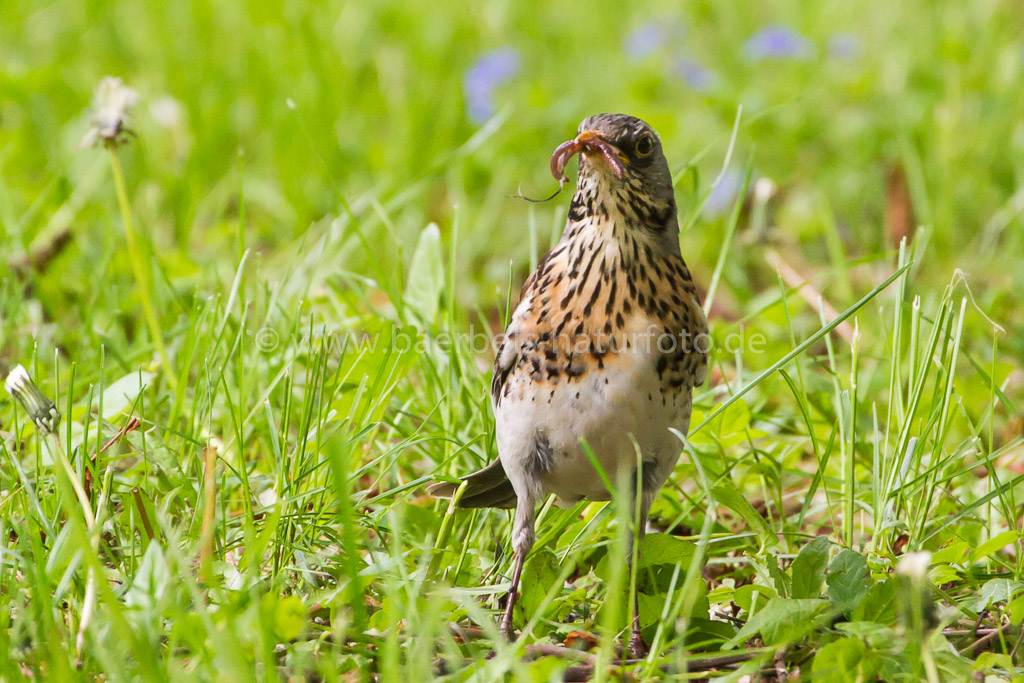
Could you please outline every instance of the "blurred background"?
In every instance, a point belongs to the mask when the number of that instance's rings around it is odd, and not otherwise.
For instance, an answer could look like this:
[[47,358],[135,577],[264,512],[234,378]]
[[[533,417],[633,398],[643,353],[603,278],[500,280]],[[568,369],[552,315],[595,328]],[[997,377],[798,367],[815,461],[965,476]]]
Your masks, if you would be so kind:
[[[531,259],[527,223],[536,221],[544,248],[568,199],[532,206],[506,195],[546,196],[555,187],[546,167],[550,153],[590,113],[619,110],[645,118],[659,131],[674,169],[684,213],[709,194],[699,227],[683,236],[684,255],[706,283],[721,240],[715,225],[725,219],[747,169],[775,184],[768,229],[750,240],[784,245],[796,268],[809,277],[825,266],[833,272],[821,285],[838,306],[851,296],[849,265],[893,250],[899,239],[924,224],[929,236],[919,269],[928,285],[947,283],[955,267],[963,268],[980,305],[1011,328],[1022,321],[1010,294],[1023,288],[1021,214],[1024,205],[1024,17],[1014,2],[779,2],[595,3],[457,3],[442,13],[429,4],[401,2],[231,2],[191,0],[152,7],[126,1],[6,1],[0,31],[0,243],[9,261],[35,244],[61,205],[74,238],[50,266],[60,276],[31,283],[43,308],[66,329],[82,324],[85,311],[99,299],[122,300],[125,287],[106,176],[95,153],[76,148],[89,123],[93,92],[102,75],[119,76],[142,96],[131,125],[138,136],[121,152],[137,218],[147,228],[168,278],[179,285],[233,273],[240,188],[244,188],[247,245],[270,257],[352,203],[388,205],[387,221],[371,211],[361,226],[373,249],[350,249],[339,268],[368,275],[381,257],[395,279],[424,224],[436,220],[447,240],[457,210],[462,303],[489,306],[503,298],[511,260],[520,280]],[[727,267],[721,303],[758,294],[759,253],[740,254]],[[730,167],[713,192],[740,104],[743,108]]]
[[[523,280],[563,227],[572,186],[547,204],[521,200],[551,194],[550,154],[591,113],[620,111],[646,119],[659,132],[677,182],[683,254],[703,295],[713,289],[712,332],[764,334],[760,353],[714,351],[711,379],[696,395],[694,456],[682,460],[652,513],[659,529],[691,541],[704,528],[711,592],[699,593],[693,623],[708,650],[748,633],[734,622],[755,612],[754,593],[785,600],[789,561],[809,534],[830,536],[882,583],[904,549],[936,551],[937,578],[968,617],[960,632],[975,633],[996,594],[1008,601],[1024,574],[1019,538],[1024,334],[1024,19],[1019,0],[884,0],[412,2],[4,0],[0,9],[0,376],[22,362],[60,407],[70,464],[107,524],[91,534],[48,451],[12,400],[0,400],[0,535],[8,539],[0,586],[0,671],[101,672],[165,672],[170,679],[250,677],[254,661],[298,676],[316,667],[327,680],[380,665],[387,680],[425,680],[442,640],[453,662],[465,654],[450,624],[490,625],[508,563],[505,513],[452,514],[422,491],[431,475],[463,473],[495,456],[488,388],[491,351],[433,345],[442,335],[497,331]],[[573,583],[548,603],[540,586],[524,602],[546,613],[536,637],[592,627],[604,600],[614,527],[597,505],[542,515],[537,587],[579,564]],[[120,148],[82,148],[99,82],[116,76],[140,95]],[[785,369],[734,401],[736,390],[893,275],[904,239],[909,272]],[[385,341],[398,329],[427,344],[420,348],[331,346],[329,333],[365,332]],[[80,653],[71,646],[98,567],[110,578]],[[667,598],[650,589],[640,613],[651,630]],[[1013,574],[1015,588],[976,596],[981,580]],[[717,505],[697,483],[706,474],[732,505]],[[905,645],[885,630],[877,641],[898,661]],[[665,651],[683,652],[682,629],[660,641]],[[942,646],[963,681],[971,665]],[[139,246],[128,249],[127,217],[133,217]],[[125,196],[114,186],[119,159]]]

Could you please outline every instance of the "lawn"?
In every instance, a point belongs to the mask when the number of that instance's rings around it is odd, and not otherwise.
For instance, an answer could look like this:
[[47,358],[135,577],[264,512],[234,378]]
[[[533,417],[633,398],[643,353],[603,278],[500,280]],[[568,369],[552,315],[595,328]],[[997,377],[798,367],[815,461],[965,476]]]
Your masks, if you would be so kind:
[[[5,392],[0,407],[0,680],[611,680],[625,671],[638,680],[1024,681],[1024,297],[1024,14],[1012,0],[716,3],[412,2],[5,0],[0,18],[0,377],[22,364],[63,417],[50,434]],[[525,279],[563,228],[572,186],[548,203],[522,201],[551,194],[550,154],[586,116],[609,110],[639,115],[659,131],[676,181],[682,253],[707,304],[714,343],[708,382],[696,391],[690,439],[655,505],[635,576],[624,562],[633,530],[626,501],[542,507],[516,618],[519,641],[505,644],[495,625],[511,574],[510,513],[454,510],[424,492],[428,481],[468,473],[497,457],[489,393],[493,346]],[[80,145],[93,124],[96,89],[110,75],[138,94],[117,144]],[[624,664],[615,650],[630,620],[627,590],[635,580],[649,657]]]

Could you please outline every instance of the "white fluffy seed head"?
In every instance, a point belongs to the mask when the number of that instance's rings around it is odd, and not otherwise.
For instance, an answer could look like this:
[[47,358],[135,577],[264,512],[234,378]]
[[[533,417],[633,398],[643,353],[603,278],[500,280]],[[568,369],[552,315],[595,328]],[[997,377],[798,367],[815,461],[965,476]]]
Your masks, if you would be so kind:
[[118,141],[125,129],[129,112],[139,101],[138,92],[123,83],[121,79],[107,76],[103,79],[97,88],[94,105],[94,113],[90,129],[80,143],[80,147],[88,147],[102,141],[112,143]]
[[24,389],[31,381],[30,377],[24,367],[19,364],[13,368],[6,378],[5,385],[5,390],[13,396]]
[[754,192],[756,200],[760,203],[764,203],[771,199],[776,190],[776,185],[770,178],[764,177],[756,179],[754,186]]
[[932,554],[926,551],[909,553],[903,556],[896,565],[896,573],[917,580],[923,579],[926,575],[931,563]]

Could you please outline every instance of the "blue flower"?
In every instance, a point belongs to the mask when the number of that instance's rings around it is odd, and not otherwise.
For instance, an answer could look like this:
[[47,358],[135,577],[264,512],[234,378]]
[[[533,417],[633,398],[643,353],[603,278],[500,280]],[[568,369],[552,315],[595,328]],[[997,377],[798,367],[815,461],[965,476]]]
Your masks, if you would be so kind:
[[711,70],[705,67],[697,61],[692,59],[679,59],[675,65],[676,72],[680,78],[695,90],[703,92],[710,90],[717,84],[718,80],[717,75]]
[[702,214],[707,217],[712,218],[722,215],[731,208],[743,184],[744,175],[735,169],[729,168],[722,175],[711,191],[704,205]]
[[625,51],[627,56],[635,60],[639,60],[649,55],[662,46],[666,40],[666,32],[663,26],[653,23],[647,23],[638,28],[628,35],[625,41]]
[[784,25],[777,24],[763,28],[747,40],[744,45],[744,52],[748,58],[754,61],[759,61],[767,59],[806,59],[810,57],[813,51],[812,44],[806,37]]
[[496,49],[484,55],[466,72],[463,82],[464,93],[467,104],[467,116],[476,124],[482,123],[494,115],[496,109],[493,97],[496,88],[512,79],[519,71],[519,53],[511,47]]
[[863,51],[863,46],[860,38],[855,35],[847,33],[837,32],[830,35],[828,43],[828,52],[834,57],[842,59],[853,60],[858,59],[861,55]]

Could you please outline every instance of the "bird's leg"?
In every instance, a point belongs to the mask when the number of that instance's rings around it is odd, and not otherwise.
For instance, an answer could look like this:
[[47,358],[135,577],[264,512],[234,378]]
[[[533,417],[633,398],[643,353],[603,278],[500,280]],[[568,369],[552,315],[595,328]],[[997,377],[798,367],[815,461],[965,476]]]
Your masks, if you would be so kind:
[[512,545],[516,556],[511,583],[508,594],[506,608],[500,623],[500,630],[509,642],[516,640],[513,625],[513,612],[515,603],[518,597],[518,588],[525,559],[535,541],[534,523],[535,511],[533,498],[528,497],[520,497],[518,501],[512,536]]
[[507,597],[507,601],[506,608],[500,623],[500,630],[503,636],[510,642],[515,641],[515,634],[513,624],[513,612],[515,603],[518,596],[518,586],[520,579],[525,556],[516,552],[516,556],[511,585]]
[[646,657],[648,653],[648,649],[641,632],[639,613],[638,591],[634,590],[633,596],[634,613],[632,619],[631,630],[629,640],[627,644],[626,652],[628,659],[642,659]]
[[[630,659],[640,659],[645,658],[648,652],[647,646],[642,636],[639,611],[639,576],[633,587],[631,598],[633,612],[629,639],[625,649],[626,656]],[[640,545],[645,535],[648,515],[654,497],[646,492],[641,495],[640,508],[637,522],[638,526],[638,532],[635,539],[637,546],[636,558],[639,562]],[[629,555],[629,576],[632,577],[633,563],[634,559],[632,549],[633,538],[631,535],[631,545]]]

